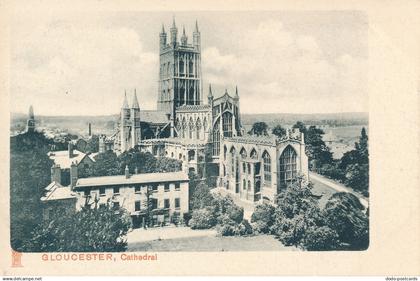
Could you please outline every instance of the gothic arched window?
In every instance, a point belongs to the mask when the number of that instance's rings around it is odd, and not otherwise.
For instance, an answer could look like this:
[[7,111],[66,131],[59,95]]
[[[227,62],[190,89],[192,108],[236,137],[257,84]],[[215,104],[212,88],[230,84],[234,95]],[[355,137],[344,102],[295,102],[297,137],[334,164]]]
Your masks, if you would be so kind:
[[203,125],[204,132],[206,132],[208,127],[207,120],[206,116],[205,118],[204,116]]
[[262,154],[264,170],[264,181],[268,186],[271,182],[271,158],[268,152],[266,151],[265,150],[263,154]]
[[236,151],[234,147],[232,147],[230,151],[231,161],[231,171],[233,175],[235,171],[236,157]]
[[256,150],[254,148],[251,150],[250,157],[253,159],[258,159],[258,156]]
[[181,58],[179,62],[179,72],[180,74],[184,74],[184,62],[182,58]]
[[222,117],[223,123],[222,121],[223,135],[226,137],[232,137],[232,114],[229,112],[224,112],[226,113],[223,113]]
[[248,180],[248,190],[251,190],[251,182],[252,181]]
[[287,146],[280,156],[280,186],[282,187],[286,187],[290,185],[295,179],[297,174],[297,154],[294,149],[290,146]]
[[245,160],[247,156],[247,152],[246,152],[245,148],[242,148],[240,152],[241,158],[243,160]]
[[196,123],[196,137],[197,139],[201,139],[201,133],[200,135],[202,126],[201,123],[200,119],[198,116]]
[[193,138],[194,126],[195,128],[194,124],[193,120],[194,119],[190,118],[189,123],[189,138],[191,139]]
[[191,86],[189,90],[188,99],[188,104],[194,105],[194,97],[195,91],[193,86]]
[[189,73],[190,77],[193,76],[193,62],[191,59],[189,62]]
[[243,184],[242,184],[243,186],[243,190],[246,190],[246,181],[247,180],[243,179]]
[[213,156],[216,156],[220,154],[220,135],[219,128],[220,120],[221,119],[217,120],[214,126],[213,133],[212,133],[213,151]]
[[182,128],[181,133],[182,131],[181,136],[183,138],[185,138],[185,134],[187,127],[187,125],[185,117],[184,116],[182,123]]

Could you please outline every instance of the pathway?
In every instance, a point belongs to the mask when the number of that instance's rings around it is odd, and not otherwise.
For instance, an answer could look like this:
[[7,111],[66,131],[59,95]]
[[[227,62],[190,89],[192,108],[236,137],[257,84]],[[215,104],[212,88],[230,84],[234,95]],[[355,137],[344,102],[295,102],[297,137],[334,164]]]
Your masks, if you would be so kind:
[[331,188],[337,191],[338,192],[346,192],[351,193],[357,197],[358,197],[362,205],[366,208],[367,208],[369,204],[367,199],[358,193],[353,191],[353,190],[341,184],[313,172],[309,172],[309,179],[318,181]]

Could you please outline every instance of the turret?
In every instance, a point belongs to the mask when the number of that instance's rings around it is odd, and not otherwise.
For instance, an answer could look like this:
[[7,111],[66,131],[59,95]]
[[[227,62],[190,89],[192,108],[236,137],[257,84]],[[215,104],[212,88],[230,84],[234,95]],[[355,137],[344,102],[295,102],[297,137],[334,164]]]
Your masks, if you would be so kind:
[[167,43],[167,35],[164,28],[164,26],[162,23],[162,30],[160,34],[160,49],[163,50]]
[[181,44],[182,46],[186,46],[187,45],[188,37],[186,35],[185,31],[185,27],[183,27],[183,33],[181,37]]
[[29,132],[34,132],[35,130],[35,122],[33,109],[32,104],[29,108],[28,118],[27,122],[27,126],[26,131]]
[[173,22],[172,26],[170,30],[171,38],[171,42],[172,46],[176,46],[177,38],[177,30],[178,32],[175,22],[175,18],[173,18]]
[[208,100],[208,104],[212,107],[213,101],[213,96],[212,91],[211,84],[209,84]]
[[133,127],[132,126],[131,135],[131,147],[133,148],[137,145],[138,145],[141,140],[141,134],[140,113],[140,109],[137,97],[136,90],[137,89],[134,89],[134,93],[132,106],[130,110],[131,110],[131,123]]
[[124,119],[128,119],[130,114],[129,109],[127,98],[126,91],[125,91],[124,95],[124,99],[123,104],[121,110],[121,118]]
[[235,94],[234,99],[238,101],[239,99],[238,90],[237,85],[235,89]]
[[195,28],[193,34],[193,45],[195,49],[199,51],[201,47],[201,36],[198,27],[198,23],[196,20]]

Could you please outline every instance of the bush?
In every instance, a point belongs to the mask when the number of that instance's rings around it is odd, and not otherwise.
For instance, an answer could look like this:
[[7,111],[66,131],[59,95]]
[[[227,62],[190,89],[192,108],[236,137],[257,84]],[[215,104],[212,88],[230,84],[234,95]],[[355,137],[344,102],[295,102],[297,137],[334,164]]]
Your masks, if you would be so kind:
[[302,245],[306,249],[312,251],[322,251],[338,249],[337,248],[339,244],[338,235],[335,231],[330,228],[326,226],[320,227],[311,227],[306,230],[305,236]]
[[333,195],[329,198],[323,211],[327,226],[335,231],[338,235],[340,241],[344,244],[348,245],[348,249],[355,250],[367,249],[369,242],[369,224],[368,217],[364,212],[364,208],[357,197],[350,193],[341,192]]
[[189,226],[193,229],[208,229],[214,227],[216,224],[216,219],[213,208],[205,208],[203,209],[194,210],[191,218],[189,222]]
[[268,203],[262,203],[264,204],[257,205],[251,217],[251,223],[253,223],[253,227],[256,232],[263,233],[268,233],[273,223],[274,206]]
[[217,230],[220,235],[223,236],[241,236],[250,235],[254,232],[251,226],[247,220],[243,220],[239,223],[233,220],[227,215],[225,214],[220,217],[220,222],[217,226]]

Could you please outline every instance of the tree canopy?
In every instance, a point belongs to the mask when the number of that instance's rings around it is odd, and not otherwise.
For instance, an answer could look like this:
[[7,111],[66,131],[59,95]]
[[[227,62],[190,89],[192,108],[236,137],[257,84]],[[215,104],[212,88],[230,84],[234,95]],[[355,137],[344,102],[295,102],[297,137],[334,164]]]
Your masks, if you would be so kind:
[[47,154],[49,147],[54,143],[45,137],[42,133],[34,132],[30,132],[11,137],[10,160],[10,201],[11,239],[11,245],[14,250],[24,251],[24,244],[32,238],[30,233],[40,222],[42,218],[42,206],[40,200],[44,193],[44,188],[51,182],[50,169],[53,163]]
[[264,122],[255,122],[252,126],[251,130],[247,133],[251,135],[264,136],[268,135],[268,125]]
[[279,125],[275,126],[272,130],[272,134],[276,135],[277,137],[281,138],[285,136],[286,136],[286,129],[281,126],[282,125]]

